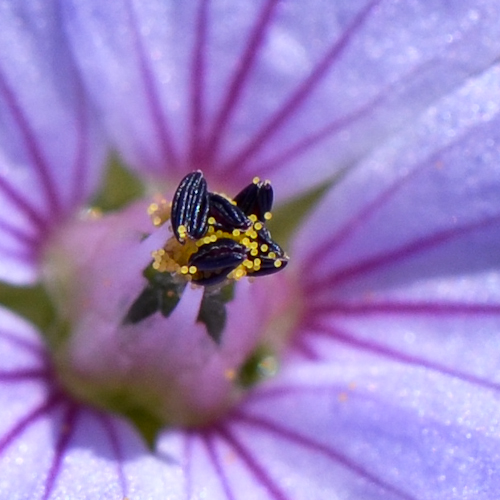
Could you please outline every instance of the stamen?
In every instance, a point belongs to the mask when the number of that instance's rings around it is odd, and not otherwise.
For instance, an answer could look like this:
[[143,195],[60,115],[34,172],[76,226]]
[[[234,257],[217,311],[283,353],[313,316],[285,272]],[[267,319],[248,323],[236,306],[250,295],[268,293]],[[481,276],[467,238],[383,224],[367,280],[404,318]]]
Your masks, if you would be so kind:
[[[288,258],[283,250],[272,238],[264,223],[272,218],[271,211],[273,191],[269,181],[263,182],[257,177],[233,199],[225,195],[209,192],[203,175],[199,170],[184,177],[176,191],[171,205],[164,198],[151,203],[148,208],[153,224],[158,227],[170,218],[173,235],[162,248],[152,252],[152,262],[149,268],[154,277],[149,277],[148,292],[144,291],[139,306],[149,311],[144,305],[151,295],[154,299],[158,282],[163,286],[164,280],[155,280],[155,275],[168,274],[175,299],[179,301],[180,293],[177,287],[188,282],[206,287],[223,287],[227,282],[240,280],[245,277],[262,276],[276,272],[286,266]],[[210,301],[206,301],[203,316],[204,323],[210,324]],[[133,319],[143,317],[134,310],[129,315]],[[219,340],[219,331],[212,330],[213,338]]]

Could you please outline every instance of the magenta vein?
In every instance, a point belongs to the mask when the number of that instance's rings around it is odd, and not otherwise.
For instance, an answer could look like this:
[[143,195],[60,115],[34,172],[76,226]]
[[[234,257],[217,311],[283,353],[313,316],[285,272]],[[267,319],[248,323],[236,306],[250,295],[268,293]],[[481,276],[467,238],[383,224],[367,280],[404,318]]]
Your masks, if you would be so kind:
[[153,76],[153,72],[147,59],[145,51],[138,28],[138,21],[132,5],[132,0],[126,0],[126,7],[129,18],[131,30],[133,34],[133,39],[135,51],[138,59],[140,73],[144,86],[145,95],[151,117],[156,130],[159,145],[167,164],[173,168],[178,165],[178,159],[175,150],[167,118],[163,113],[161,103]]
[[380,94],[361,108],[359,108],[348,114],[326,125],[319,130],[300,139],[300,140],[278,155],[270,159],[259,164],[259,169],[268,173],[275,171],[284,165],[306,153],[312,148],[323,141],[339,133],[339,132],[358,120],[382,102],[382,97],[383,91]]
[[39,379],[48,379],[50,375],[50,371],[45,368],[37,368],[33,369],[31,368],[29,369],[18,369],[14,371],[8,371],[0,370],[0,382],[4,383],[13,382],[15,383],[20,382],[24,382],[28,380]]
[[392,301],[368,302],[356,302],[350,303],[344,302],[332,302],[331,304],[319,305],[313,305],[307,314],[314,318],[320,315],[330,315],[360,316],[384,314],[394,314],[399,315],[404,314],[415,315],[426,314],[439,316],[458,315],[500,315],[500,304],[484,304],[460,302],[402,302]]
[[427,61],[417,67],[413,68],[397,80],[390,83],[379,91],[360,107],[341,117],[337,118],[331,122],[325,125],[318,130],[302,138],[290,146],[285,150],[277,154],[269,159],[259,163],[259,169],[270,173],[282,167],[289,162],[305,154],[311,149],[320,143],[334,136],[363,117],[373,112],[376,107],[381,105],[390,96],[392,99],[397,86],[401,86],[402,82],[410,81],[414,77],[424,70],[425,66],[429,65],[431,61]]
[[213,440],[213,436],[209,433],[205,433],[202,437],[204,443],[214,467],[216,473],[223,488],[224,492],[226,496],[229,500],[235,500],[235,497],[230,487],[228,482],[228,478],[224,471],[223,467],[221,465],[219,457],[215,450],[215,446]]
[[306,359],[312,361],[319,361],[321,358],[315,350],[307,343],[307,338],[303,335],[299,335],[294,338],[291,346],[289,347],[302,355]]
[[205,79],[206,51],[208,35],[208,14],[209,0],[199,0],[197,18],[195,32],[195,38],[192,58],[191,75],[191,145],[190,164],[194,166],[200,163],[202,154],[201,147],[201,140],[204,117],[204,95]]
[[185,438],[184,443],[184,463],[182,464],[185,472],[185,496],[186,500],[191,500],[193,493],[193,479],[192,462],[192,458],[193,436],[192,432],[188,431]]
[[498,224],[500,221],[500,215],[496,215],[485,219],[449,229],[443,230],[430,235],[425,236],[400,247],[374,256],[354,264],[332,272],[323,273],[321,277],[314,281],[310,281],[305,287],[307,292],[312,292],[317,293],[323,289],[330,289],[338,284],[375,271],[381,268],[393,265],[398,262],[420,253],[425,252],[475,231],[487,228],[489,226]]
[[0,253],[4,259],[10,259],[17,262],[28,266],[33,265],[37,257],[34,253],[36,248],[30,248],[26,247],[18,249],[7,248],[0,246]]
[[411,167],[410,171],[398,178],[379,193],[348,220],[329,238],[316,247],[315,250],[309,257],[313,262],[322,262],[324,255],[329,255],[336,250],[354,233],[362,227],[362,224],[372,217],[390,202],[395,195],[408,185],[410,181],[414,180],[417,175],[427,168],[435,169],[435,165],[439,162],[442,156],[457,146],[460,142],[464,140],[464,134],[462,134],[437,151],[426,157]]
[[287,500],[287,495],[282,492],[267,472],[250,453],[236,438],[229,430],[226,425],[225,427],[219,426],[216,431],[238,454],[257,480],[265,487],[272,497],[278,500]]
[[36,407],[28,411],[24,416],[20,418],[14,426],[0,438],[0,454],[4,453],[4,452],[9,445],[40,418],[48,414],[59,402],[59,397],[54,396],[46,400]]
[[230,83],[223,102],[211,128],[211,135],[207,141],[207,145],[205,151],[205,155],[208,161],[213,161],[217,153],[225,131],[234,112],[245,87],[247,85],[259,53],[265,40],[267,32],[271,24],[279,0],[268,0],[257,17],[242,56]]
[[128,496],[126,479],[124,469],[124,459],[123,452],[116,429],[112,420],[107,414],[98,413],[98,418],[102,425],[108,436],[112,451],[116,459],[116,464],[120,486],[122,493],[121,495],[125,498]]
[[8,183],[4,177],[0,177],[0,189],[3,193],[20,211],[26,215],[26,216],[41,235],[45,232],[47,225],[47,221],[41,217],[37,210],[32,205],[28,203],[25,197],[23,196]]
[[43,155],[35,134],[29,123],[29,122],[16,98],[14,93],[8,84],[3,73],[0,70],[0,90],[13,117],[18,126],[28,153],[33,163],[34,169],[43,187],[48,205],[52,214],[58,216],[61,212],[59,196],[55,188],[55,185],[51,176],[50,169]]
[[[73,176],[72,185],[68,192],[69,194],[69,208],[81,205],[84,201],[87,185],[87,176],[90,166],[88,163],[89,149],[90,118],[88,97],[85,91],[84,85],[80,71],[73,54],[68,51],[67,58],[69,69],[73,78],[72,87],[75,93],[73,100],[74,112],[73,120],[75,125],[76,135],[76,145],[73,163]],[[68,37],[67,29],[67,25],[63,23],[62,34],[63,37]],[[64,16],[60,10],[62,6],[58,3],[57,8],[58,9],[57,16]]]
[[42,345],[34,341],[26,339],[21,337],[14,331],[14,332],[4,330],[0,330],[0,341],[7,342],[15,346],[19,347],[36,355],[42,359],[46,359],[46,355],[45,350]]
[[32,249],[36,248],[38,241],[38,237],[31,234],[29,234],[19,227],[19,225],[12,224],[5,220],[0,220],[0,231],[4,234],[9,234],[25,247]]
[[274,435],[277,435],[301,446],[322,454],[355,474],[362,477],[369,482],[406,500],[417,500],[415,497],[382,480],[378,477],[345,455],[334,449],[322,443],[313,440],[297,432],[275,423],[259,417],[253,416],[239,412],[235,416],[235,420]]
[[88,163],[88,155],[89,113],[87,107],[86,97],[78,70],[76,69],[76,65],[73,65],[73,72],[75,76],[75,83],[74,85],[76,93],[75,102],[76,110],[76,141],[77,141],[75,154],[73,172],[74,170],[73,183],[70,195],[70,203],[74,206],[78,206],[84,202],[84,196],[86,192],[86,179],[90,166]]
[[379,4],[381,0],[375,0],[368,3],[357,15],[338,40],[334,42],[323,58],[317,65],[311,73],[299,86],[263,127],[255,135],[246,146],[223,166],[223,170],[229,172],[241,167],[258,152],[261,148],[282,126],[287,119],[296,112],[306,99],[319,84],[323,79],[353,38],[369,16],[375,6]]
[[64,414],[58,430],[59,434],[57,441],[55,444],[54,457],[46,480],[44,492],[42,499],[47,500],[51,495],[61,468],[62,462],[70,441],[75,431],[77,416],[77,407],[73,404],[67,404],[66,410]]
[[425,368],[476,385],[489,389],[500,391],[500,384],[483,378],[447,367],[439,363],[416,356],[411,355],[387,346],[382,345],[374,342],[358,338],[351,334],[329,325],[325,325],[320,322],[317,322],[310,327],[315,330],[313,334],[326,336],[352,348],[361,350],[390,359],[397,362]]

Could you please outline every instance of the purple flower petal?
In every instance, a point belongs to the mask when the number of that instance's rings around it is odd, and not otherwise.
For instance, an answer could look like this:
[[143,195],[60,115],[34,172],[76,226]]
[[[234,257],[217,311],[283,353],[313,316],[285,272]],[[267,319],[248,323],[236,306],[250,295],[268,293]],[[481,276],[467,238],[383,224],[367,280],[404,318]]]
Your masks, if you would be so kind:
[[[499,13],[497,1],[455,2],[452,9],[438,2],[353,1],[280,2],[269,0],[230,3],[219,1],[178,2],[125,0],[111,3],[76,0],[64,3],[64,12],[73,48],[90,92],[102,111],[118,150],[134,166],[176,178],[183,171],[199,167],[239,185],[255,174],[272,176],[284,197],[330,177],[342,165],[352,162],[435,100],[474,73],[487,67],[497,57],[500,47],[500,28],[496,20]],[[304,165],[312,165],[304,176]]]
[[12,499],[42,499],[77,498],[83,491],[86,498],[163,498],[170,493],[175,498],[179,497],[180,480],[178,467],[153,457],[135,431],[120,419],[76,404],[64,395],[56,384],[37,333],[27,323],[4,310],[0,310],[0,452],[0,467],[2,474],[0,481],[0,497]]
[[102,160],[102,147],[84,90],[64,40],[58,20],[59,14],[56,4],[33,0],[25,2],[3,2],[0,8],[0,118],[0,279],[21,283],[33,280],[36,272],[34,266],[41,244],[54,222],[83,202],[96,185],[99,165]]
[[498,402],[489,391],[450,377],[395,363],[381,362],[367,357],[366,363],[322,364],[295,363],[274,382],[256,391],[242,407],[222,424],[198,434],[165,433],[159,445],[162,452],[171,454],[184,464],[190,493],[195,496],[203,491],[211,498],[238,500],[253,498],[289,500],[334,498],[393,499],[404,500],[455,498],[491,499],[499,487]]
[[411,130],[402,133],[335,186],[328,198],[305,225],[292,252],[296,266],[309,270],[300,278],[304,291],[304,315],[299,343],[308,355],[333,358],[338,360],[355,359],[363,352],[440,372],[485,387],[500,389],[498,369],[498,333],[500,326],[500,303],[498,265],[500,206],[498,195],[500,188],[499,152],[500,108],[497,97],[500,90],[500,67],[496,66],[475,78],[424,114]]

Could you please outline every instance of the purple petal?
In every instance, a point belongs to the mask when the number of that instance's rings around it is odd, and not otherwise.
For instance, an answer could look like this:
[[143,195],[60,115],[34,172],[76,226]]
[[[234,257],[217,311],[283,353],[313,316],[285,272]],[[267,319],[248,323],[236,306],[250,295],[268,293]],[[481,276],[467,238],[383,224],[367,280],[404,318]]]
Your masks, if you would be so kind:
[[194,496],[204,490],[208,497],[235,500],[251,498],[286,499],[362,498],[367,500],[464,498],[491,499],[499,487],[498,402],[487,389],[479,389],[470,384],[424,370],[395,363],[379,363],[374,358],[365,360],[367,364],[291,364],[278,380],[256,391],[242,407],[222,424],[198,434],[166,433],[160,442],[160,449],[175,456],[185,466],[190,493]]
[[[497,1],[455,2],[452,9],[438,2],[351,1],[334,3],[321,0],[306,3],[268,0],[231,3],[220,1],[177,2],[125,0],[113,3],[74,0],[63,5],[72,44],[89,90],[102,111],[118,149],[132,165],[162,174],[167,166],[167,174],[179,178],[179,170],[191,170],[199,166],[238,186],[254,175],[272,175],[282,196],[297,192],[330,176],[341,166],[353,161],[473,73],[482,70],[496,58],[500,47],[500,28],[496,20],[499,12]],[[304,165],[311,165],[304,176]]]
[[0,482],[0,497],[12,499],[44,499],[75,498],[85,492],[85,498],[163,498],[170,494],[178,499],[181,480],[178,467],[153,457],[135,431],[119,419],[75,404],[59,390],[45,356],[45,351],[36,332],[27,323],[4,310],[0,310],[0,463],[2,474]]
[[500,304],[498,264],[500,209],[498,194],[500,187],[499,152],[500,108],[497,97],[500,87],[500,67],[495,67],[471,81],[424,114],[411,130],[402,133],[335,186],[328,198],[306,224],[292,253],[296,265],[309,271],[300,278],[306,298],[300,345],[311,348],[320,356],[356,359],[360,351],[375,353],[383,358],[423,366],[482,386],[499,388],[497,333],[500,328]]
[[46,498],[69,498],[82,490],[88,498],[146,498],[159,499],[167,497],[172,498],[180,498],[183,481],[179,467],[174,464],[169,464],[153,457],[135,431],[127,424],[116,418],[87,411],[81,411],[70,420],[69,437],[57,451],[61,456],[56,456],[54,461],[59,459],[58,468],[57,473],[51,494]]
[[40,246],[54,222],[81,204],[96,187],[99,164],[103,161],[102,147],[84,90],[63,38],[56,4],[33,0],[25,2],[3,2],[0,8],[0,43],[2,47],[0,62],[0,210],[0,278],[12,282],[23,283],[34,279],[34,266]]

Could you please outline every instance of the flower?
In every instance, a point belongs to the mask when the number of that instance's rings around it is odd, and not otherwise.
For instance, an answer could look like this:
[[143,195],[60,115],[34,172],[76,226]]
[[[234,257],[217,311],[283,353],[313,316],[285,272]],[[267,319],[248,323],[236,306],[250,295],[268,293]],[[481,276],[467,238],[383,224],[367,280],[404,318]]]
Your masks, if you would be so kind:
[[[0,311],[0,498],[292,498],[472,498],[493,499],[499,488],[497,338],[499,327],[498,244],[499,124],[498,5],[492,1],[454,2],[453,8],[438,2],[389,0],[337,2],[251,1],[144,2],[76,0],[58,3],[33,0],[2,3],[0,74],[0,232],[0,277],[12,284],[25,285],[41,278],[48,288],[58,276],[70,292],[62,295],[67,330],[42,332],[5,308]],[[296,224],[289,246],[291,260],[285,273],[254,284],[237,283],[220,350],[195,322],[202,292],[188,289],[170,318],[150,317],[153,325],[174,325],[183,335],[172,350],[183,353],[164,385],[174,384],[176,397],[157,400],[187,403],[172,426],[162,428],[150,451],[137,428],[138,422],[120,406],[118,415],[102,408],[110,401],[97,394],[120,368],[120,330],[104,330],[109,321],[121,322],[120,296],[137,296],[156,236],[131,242],[129,227],[143,227],[136,205],[96,222],[78,220],[75,213],[91,200],[102,180],[104,156],[111,147],[147,182],[171,191],[185,173],[202,167],[210,185],[234,195],[256,175],[272,178],[279,204]],[[236,396],[217,375],[228,361],[242,364],[261,342],[277,336],[273,315],[281,304],[294,310],[284,336],[277,375]],[[133,367],[134,402],[165,371],[165,331],[158,332],[148,351],[152,323],[140,322],[133,339],[143,357]],[[202,342],[215,358],[212,372],[188,380],[189,390],[216,379],[213,392],[200,391],[192,399],[177,378]],[[304,220],[284,202],[328,181],[332,184],[325,197]],[[208,408],[201,424],[188,418]],[[154,416],[163,423],[173,408]],[[150,410],[151,394],[140,403]]]

